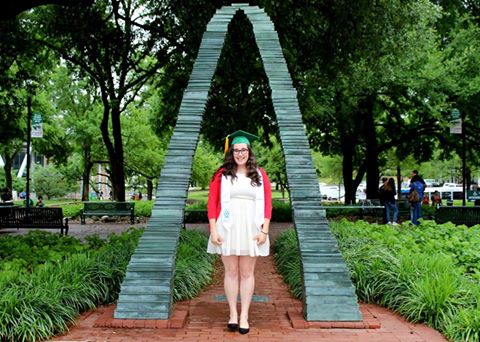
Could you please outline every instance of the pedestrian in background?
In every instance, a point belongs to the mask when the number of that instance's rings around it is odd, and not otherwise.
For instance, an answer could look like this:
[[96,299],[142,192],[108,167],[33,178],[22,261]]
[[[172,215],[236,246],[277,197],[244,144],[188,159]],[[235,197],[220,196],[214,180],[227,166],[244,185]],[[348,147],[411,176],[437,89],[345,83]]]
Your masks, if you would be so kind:
[[410,181],[410,185],[409,200],[411,208],[411,220],[414,225],[419,225],[418,219],[422,218],[422,202],[426,185],[423,179],[418,174],[418,170],[412,170],[412,176]]
[[[396,194],[396,190],[394,178],[389,178],[386,182],[384,189],[385,206],[387,223],[397,225],[398,215],[398,208],[396,202],[395,196]],[[391,211],[393,211],[393,220],[391,220]]]

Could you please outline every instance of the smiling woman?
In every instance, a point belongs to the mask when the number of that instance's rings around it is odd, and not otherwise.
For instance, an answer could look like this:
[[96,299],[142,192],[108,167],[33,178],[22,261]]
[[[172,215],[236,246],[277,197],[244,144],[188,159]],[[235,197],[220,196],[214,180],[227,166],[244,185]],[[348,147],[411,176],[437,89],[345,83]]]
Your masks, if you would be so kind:
[[[207,250],[209,253],[220,254],[225,268],[225,290],[230,310],[227,328],[232,331],[238,330],[242,334],[249,333],[248,313],[254,290],[255,281],[254,276],[256,257],[269,255],[269,228],[272,210],[271,197],[271,187],[268,177],[263,169],[259,168],[250,145],[257,137],[247,132],[237,131],[227,137],[225,162],[215,173],[211,182],[208,203],[208,214],[210,230],[210,237]],[[237,298],[240,291],[241,311],[239,316],[237,310]],[[233,138],[231,146],[228,142],[229,138]]]

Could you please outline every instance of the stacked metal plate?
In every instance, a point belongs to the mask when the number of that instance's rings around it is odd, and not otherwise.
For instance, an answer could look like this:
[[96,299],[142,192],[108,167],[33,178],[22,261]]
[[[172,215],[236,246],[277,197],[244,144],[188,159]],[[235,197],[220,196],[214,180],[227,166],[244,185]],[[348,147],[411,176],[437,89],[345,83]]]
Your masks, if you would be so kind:
[[296,95],[273,23],[262,9],[246,4],[235,4],[218,10],[207,26],[189,82],[183,97],[177,121],[161,174],[151,218],[127,269],[127,274],[123,283],[115,314],[115,318],[167,319],[171,314],[173,285],[176,252],[191,173],[192,164],[211,81],[222,49],[229,24],[237,11],[243,11],[252,23],[255,37],[272,92],[272,101],[276,114],[285,160],[292,205],[302,261],[304,292],[304,314],[308,321],[353,321],[361,319],[354,288],[351,283],[350,276],[325,217],[325,212],[322,208],[318,183]]
[[256,40],[272,92],[272,100],[277,119],[282,146],[284,153],[295,227],[297,232],[303,269],[304,301],[304,315],[308,321],[354,321],[362,319],[358,306],[356,294],[344,261],[338,250],[336,241],[330,231],[321,202],[319,187],[297,99],[297,95],[293,86],[274,25],[262,9],[255,7],[242,8],[252,23]]

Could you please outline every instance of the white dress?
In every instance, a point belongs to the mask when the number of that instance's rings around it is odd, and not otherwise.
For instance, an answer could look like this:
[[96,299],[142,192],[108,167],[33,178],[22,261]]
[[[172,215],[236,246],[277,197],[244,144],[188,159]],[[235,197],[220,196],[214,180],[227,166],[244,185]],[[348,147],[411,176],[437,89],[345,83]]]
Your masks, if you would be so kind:
[[207,250],[208,253],[219,254],[226,256],[234,255],[241,256],[265,256],[269,255],[269,249],[270,245],[268,235],[264,244],[258,246],[257,241],[252,239],[258,234],[262,234],[255,224],[255,210],[256,188],[250,184],[251,180],[245,174],[237,173],[237,177],[232,184],[230,193],[232,222],[231,228],[227,229],[222,225],[221,216],[217,221],[217,233],[223,240],[222,245],[216,245],[211,242],[211,237],[209,238]]

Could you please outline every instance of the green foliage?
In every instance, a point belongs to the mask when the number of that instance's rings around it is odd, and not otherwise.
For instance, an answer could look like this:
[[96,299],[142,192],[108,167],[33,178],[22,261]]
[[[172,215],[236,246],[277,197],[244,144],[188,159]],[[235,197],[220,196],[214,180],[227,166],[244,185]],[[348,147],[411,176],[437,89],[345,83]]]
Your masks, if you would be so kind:
[[[0,334],[1,341],[34,341],[47,339],[56,334],[66,331],[69,325],[74,324],[78,314],[102,304],[112,303],[117,299],[129,260],[136,247],[143,230],[131,229],[119,235],[111,234],[106,241],[96,235],[86,237],[86,244],[81,244],[77,239],[47,232],[33,231],[24,236],[5,236],[0,239]],[[182,231],[178,250],[174,294],[175,301],[193,298],[210,281],[214,270],[213,265],[218,256],[206,253],[207,237],[203,233],[196,231]]]
[[68,203],[64,204],[58,204],[54,206],[58,206],[62,207],[64,217],[74,218],[79,217],[81,209],[83,208],[83,203]]
[[150,217],[151,215],[152,210],[154,202],[154,201],[143,200],[141,201],[135,201],[135,216],[144,217]]
[[194,298],[211,280],[214,269],[214,263],[218,256],[206,253],[208,238],[204,233],[193,230],[181,230],[180,241],[177,253],[175,278],[174,283],[174,301],[179,301]]
[[284,277],[284,281],[289,285],[293,295],[297,298],[302,298],[303,292],[301,272],[301,263],[300,254],[298,250],[298,242],[296,234],[294,230],[290,229],[281,234],[277,239],[274,246],[275,258],[276,266],[279,273]]
[[292,220],[292,211],[291,207],[290,202],[272,200],[272,221],[279,222],[291,222]]
[[[454,341],[476,341],[480,335],[479,312],[480,287],[478,283],[480,271],[480,254],[478,250],[480,224],[470,228],[448,224],[438,225],[431,221],[423,220],[419,226],[406,225],[395,226],[372,224],[362,221],[352,222],[343,220],[331,223],[331,229],[336,236],[340,249],[350,271],[360,301],[378,303],[386,306],[398,312],[411,321],[425,323],[437,329]],[[295,296],[302,297],[300,266],[296,261],[299,255],[295,231],[289,230],[279,237],[275,246],[277,266],[279,271],[291,288]]]
[[193,163],[192,176],[192,182],[203,190],[207,188],[211,180],[212,176],[221,163],[221,158],[224,156],[219,153],[214,151],[212,147],[208,142],[201,140],[198,145],[195,154]]
[[87,246],[82,245],[78,239],[70,236],[63,236],[44,231],[32,230],[25,235],[15,236],[9,235],[5,235],[0,238],[0,271],[11,269],[24,269],[30,272],[34,270],[37,266],[48,262],[57,264],[74,254],[83,252],[87,250]]
[[[49,259],[42,260],[43,264],[36,267],[29,274],[19,268],[15,275],[8,271],[0,273],[0,303],[2,315],[0,317],[0,339],[11,341],[32,341],[46,339],[57,333],[67,330],[69,324],[73,324],[78,314],[99,304],[110,303],[117,298],[126,267],[142,232],[132,229],[119,235],[111,235],[104,246],[91,246],[99,249],[83,253],[72,254],[59,263],[55,255]],[[50,246],[53,250],[57,245],[62,254],[66,255],[72,245],[86,250],[87,246],[80,246],[77,240],[65,236],[59,237],[55,234],[35,232],[26,238],[15,237],[14,239],[26,240],[34,251],[37,246]],[[25,243],[19,246],[18,250],[9,250],[15,255],[26,252]]]
[[44,167],[38,166],[37,167],[33,175],[33,183],[35,191],[38,196],[43,196],[49,199],[56,197],[61,197],[68,193],[71,188],[71,186],[58,169],[51,164]]

